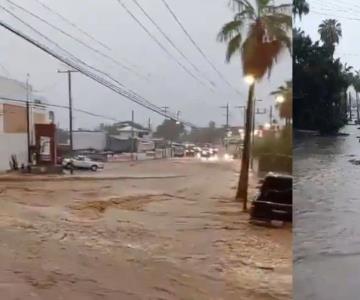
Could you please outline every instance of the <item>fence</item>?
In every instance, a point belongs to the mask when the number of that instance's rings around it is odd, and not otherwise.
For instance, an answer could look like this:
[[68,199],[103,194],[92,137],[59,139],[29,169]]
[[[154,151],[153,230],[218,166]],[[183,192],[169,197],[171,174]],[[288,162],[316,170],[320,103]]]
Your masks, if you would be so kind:
[[22,163],[26,164],[27,160],[27,135],[23,133],[0,133],[0,172],[3,172],[9,169],[9,162],[12,155],[16,155],[20,167]]

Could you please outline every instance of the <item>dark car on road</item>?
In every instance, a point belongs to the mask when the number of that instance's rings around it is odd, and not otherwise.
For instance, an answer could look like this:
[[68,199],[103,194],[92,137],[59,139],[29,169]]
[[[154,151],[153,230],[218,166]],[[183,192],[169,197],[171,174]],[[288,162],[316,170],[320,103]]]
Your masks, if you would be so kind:
[[251,221],[264,221],[268,222],[275,221],[292,222],[292,209],[293,205],[292,196],[292,183],[293,181],[292,176],[273,173],[268,173],[262,181],[258,194],[252,203],[250,213]]

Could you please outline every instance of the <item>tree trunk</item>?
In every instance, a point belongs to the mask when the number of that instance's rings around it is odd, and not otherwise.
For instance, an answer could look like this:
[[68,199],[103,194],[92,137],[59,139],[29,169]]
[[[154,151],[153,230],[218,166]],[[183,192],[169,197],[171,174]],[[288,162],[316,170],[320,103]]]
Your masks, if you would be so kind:
[[253,107],[255,83],[253,83],[249,88],[247,105],[246,120],[244,143],[241,161],[241,169],[236,196],[236,200],[243,201],[243,210],[246,211],[247,209],[248,184],[249,167],[250,151],[251,133],[252,125]]

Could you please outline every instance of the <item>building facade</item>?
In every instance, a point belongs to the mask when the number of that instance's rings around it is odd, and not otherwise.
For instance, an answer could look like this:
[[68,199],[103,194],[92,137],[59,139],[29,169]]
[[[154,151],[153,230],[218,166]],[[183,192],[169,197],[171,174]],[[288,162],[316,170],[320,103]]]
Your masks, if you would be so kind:
[[[30,145],[35,145],[35,124],[46,124],[50,123],[48,110],[47,110],[45,105],[40,102],[33,99],[31,86],[25,84],[18,81],[0,76],[0,172],[9,169],[9,162],[12,155],[15,155],[20,165],[27,162],[28,154],[27,131],[27,119],[29,118]],[[28,111],[25,102],[27,98],[30,102],[29,109]]]

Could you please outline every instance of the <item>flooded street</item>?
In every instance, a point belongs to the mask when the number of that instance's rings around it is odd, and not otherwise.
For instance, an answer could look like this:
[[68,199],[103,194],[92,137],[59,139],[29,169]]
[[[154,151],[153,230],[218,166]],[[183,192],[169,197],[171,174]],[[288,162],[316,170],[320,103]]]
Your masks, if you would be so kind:
[[360,157],[360,144],[357,137],[360,133],[356,126],[348,126],[342,131],[351,135],[347,136],[331,137],[314,137],[298,138],[294,144],[294,166],[295,178],[294,195],[295,203],[294,270],[294,294],[297,300],[349,300],[358,299],[360,271],[360,229],[359,225],[360,203],[360,165],[356,165]]
[[[114,180],[87,180],[32,182],[0,182],[0,199],[2,208],[0,212],[0,261],[0,292],[3,299],[40,299],[93,300],[174,299],[195,300],[226,299],[287,300],[292,298],[292,234],[289,228],[269,228],[249,225],[248,215],[241,212],[241,205],[233,200],[237,176],[237,162],[203,162],[195,160],[178,160],[109,164],[105,172],[138,176],[147,174],[155,177]],[[161,178],[165,173],[173,176]],[[253,177],[252,188],[257,184]]]

